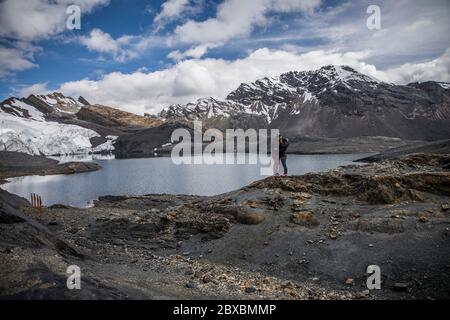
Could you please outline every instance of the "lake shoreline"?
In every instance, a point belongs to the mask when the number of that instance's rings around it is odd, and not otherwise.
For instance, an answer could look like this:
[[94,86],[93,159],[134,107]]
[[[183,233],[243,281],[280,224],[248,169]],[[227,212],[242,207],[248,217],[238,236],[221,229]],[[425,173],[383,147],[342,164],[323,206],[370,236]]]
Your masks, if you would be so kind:
[[34,156],[23,153],[16,152],[0,151],[0,184],[7,182],[5,179],[27,176],[38,175],[43,176],[47,175],[70,174],[95,171],[101,169],[101,166],[96,163],[90,162],[72,162],[60,163],[56,160],[41,156]]

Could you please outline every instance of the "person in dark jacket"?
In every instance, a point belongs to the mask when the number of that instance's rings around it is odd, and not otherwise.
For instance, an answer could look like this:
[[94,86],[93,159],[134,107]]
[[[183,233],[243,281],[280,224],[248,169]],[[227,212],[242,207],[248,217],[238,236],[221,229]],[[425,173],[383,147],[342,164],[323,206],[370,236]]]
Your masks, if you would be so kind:
[[289,140],[280,135],[279,138],[279,158],[282,164],[284,171],[284,176],[288,176],[287,160],[287,156],[286,152],[288,148],[289,144]]

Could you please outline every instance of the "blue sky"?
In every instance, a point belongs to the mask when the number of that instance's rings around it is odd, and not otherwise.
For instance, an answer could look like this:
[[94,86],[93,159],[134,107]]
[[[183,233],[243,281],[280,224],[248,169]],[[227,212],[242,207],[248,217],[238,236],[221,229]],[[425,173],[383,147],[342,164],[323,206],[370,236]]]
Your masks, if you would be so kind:
[[[327,64],[348,64],[360,71],[386,81],[400,83],[431,80],[450,81],[450,37],[448,21],[450,2],[446,0],[425,1],[421,0],[376,1],[381,11],[381,29],[369,30],[365,21],[372,15],[365,10],[375,1],[301,0],[170,0],[166,1],[120,0],[4,0],[0,5],[0,98],[4,99],[12,95],[20,96],[57,90],[72,96],[82,95],[92,102],[115,106],[135,113],[158,112],[162,107],[174,103],[184,103],[205,96],[223,97],[241,83],[292,70],[312,70]],[[81,8],[81,30],[66,30],[66,8],[73,3]]]

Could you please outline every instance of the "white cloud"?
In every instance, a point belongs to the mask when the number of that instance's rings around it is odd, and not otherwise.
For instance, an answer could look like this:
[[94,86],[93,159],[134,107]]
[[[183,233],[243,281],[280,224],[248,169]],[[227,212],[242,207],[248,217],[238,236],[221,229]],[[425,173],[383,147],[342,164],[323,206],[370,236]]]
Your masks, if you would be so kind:
[[47,82],[43,82],[41,83],[37,83],[30,86],[22,86],[14,89],[13,92],[14,96],[21,97],[27,97],[32,94],[45,94],[50,93],[50,91],[47,86],[48,84]]
[[4,0],[0,2],[0,36],[23,40],[32,41],[40,39],[44,39],[64,31],[66,27],[66,20],[68,16],[66,13],[66,8],[71,5],[76,5],[80,6],[82,15],[92,12],[96,7],[109,4],[109,0],[32,0],[23,1],[13,0]]
[[66,20],[68,16],[66,12],[67,7],[74,4],[80,6],[82,16],[93,11],[96,7],[109,4],[109,0],[31,0],[24,1],[12,0],[4,0],[0,2],[0,37],[9,40],[4,40],[9,46],[0,45],[0,78],[4,78],[7,75],[12,75],[16,72],[33,68],[38,66],[33,62],[33,54],[41,48],[33,45],[34,42],[48,38],[66,30]]
[[[450,11],[450,2],[446,0],[423,1],[419,0],[380,0],[377,4],[381,9],[381,30],[369,30],[366,26],[366,21],[369,16],[366,12],[366,8],[374,2],[370,0],[340,2],[337,6],[318,10],[304,18],[290,21],[290,31],[283,34],[276,34],[271,42],[285,44],[291,42],[302,43],[302,40],[317,40],[305,50],[313,50],[319,48],[326,49],[333,48],[342,51],[356,51],[367,50],[371,52],[370,61],[380,67],[386,68],[399,65],[408,62],[415,62],[437,56],[450,46],[448,19]],[[249,41],[256,41],[259,39],[249,39]]]
[[242,37],[248,36],[256,26],[261,26],[267,24],[267,14],[271,12],[311,12],[320,5],[321,0],[305,0],[301,1],[291,0],[248,0],[244,1],[238,0],[225,0],[217,7],[216,17],[201,21],[190,20],[183,24],[176,27],[173,37],[168,41],[172,43],[178,42],[195,44],[216,43],[224,43],[232,39]]
[[162,9],[160,13],[154,19],[155,23],[161,23],[166,20],[171,20],[175,18],[178,18],[187,8],[189,4],[189,0],[167,0],[161,5]]
[[153,31],[158,31],[162,28],[168,23],[176,20],[188,17],[200,12],[202,9],[204,4],[204,0],[166,0],[161,6],[161,10],[154,19],[155,30]]
[[114,60],[120,62],[124,62],[131,59],[136,58],[138,54],[136,47],[137,46],[136,41],[138,42],[142,41],[142,37],[136,36],[125,35],[113,40],[110,34],[106,33],[99,29],[95,28],[90,32],[88,36],[82,36],[78,38],[81,44],[86,46],[89,50],[98,52],[103,53],[107,53],[111,54]]
[[219,44],[211,44],[207,43],[205,44],[201,44],[197,46],[191,48],[183,52],[182,52],[178,50],[173,51],[168,54],[168,58],[172,59],[173,60],[178,61],[182,60],[186,58],[193,58],[197,59],[202,57],[206,54],[209,49],[219,46]]
[[112,38],[108,33],[106,33],[99,29],[93,29],[88,36],[80,36],[80,42],[84,45],[90,50],[101,52],[114,52],[118,51],[119,47],[117,41]]
[[15,72],[30,69],[37,67],[37,65],[32,62],[34,52],[36,52],[39,48],[27,45],[23,43],[17,43],[15,47],[7,47],[0,45],[0,79]]
[[390,69],[386,71],[386,79],[392,82],[401,83],[421,82],[424,81],[431,80],[443,82],[450,82],[450,47],[443,55],[433,60],[420,63],[407,63],[395,68]]

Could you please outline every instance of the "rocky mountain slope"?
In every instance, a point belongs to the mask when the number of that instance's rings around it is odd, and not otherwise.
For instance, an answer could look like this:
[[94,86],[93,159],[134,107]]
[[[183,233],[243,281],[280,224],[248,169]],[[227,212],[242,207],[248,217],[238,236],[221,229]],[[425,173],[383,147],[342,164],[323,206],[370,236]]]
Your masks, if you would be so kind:
[[111,107],[99,105],[89,105],[83,107],[78,111],[77,116],[78,119],[83,120],[94,123],[109,127],[127,128],[132,127],[143,128],[154,127],[163,124],[161,120],[142,116],[120,110]]
[[[408,140],[434,140],[448,138],[450,134],[450,85],[446,83],[431,82],[410,84],[406,86],[386,83],[362,74],[347,66],[327,66],[315,71],[289,72],[276,77],[264,78],[250,84],[242,84],[222,101],[211,98],[202,99],[186,105],[172,105],[163,110],[159,115],[165,119],[200,119],[209,123],[223,124],[219,128],[228,126],[229,119],[252,118],[261,126],[268,126],[279,129],[288,136],[301,136],[339,138],[347,138],[365,136],[382,136],[395,137]],[[236,121],[232,124],[236,127],[246,127],[246,123]]]

